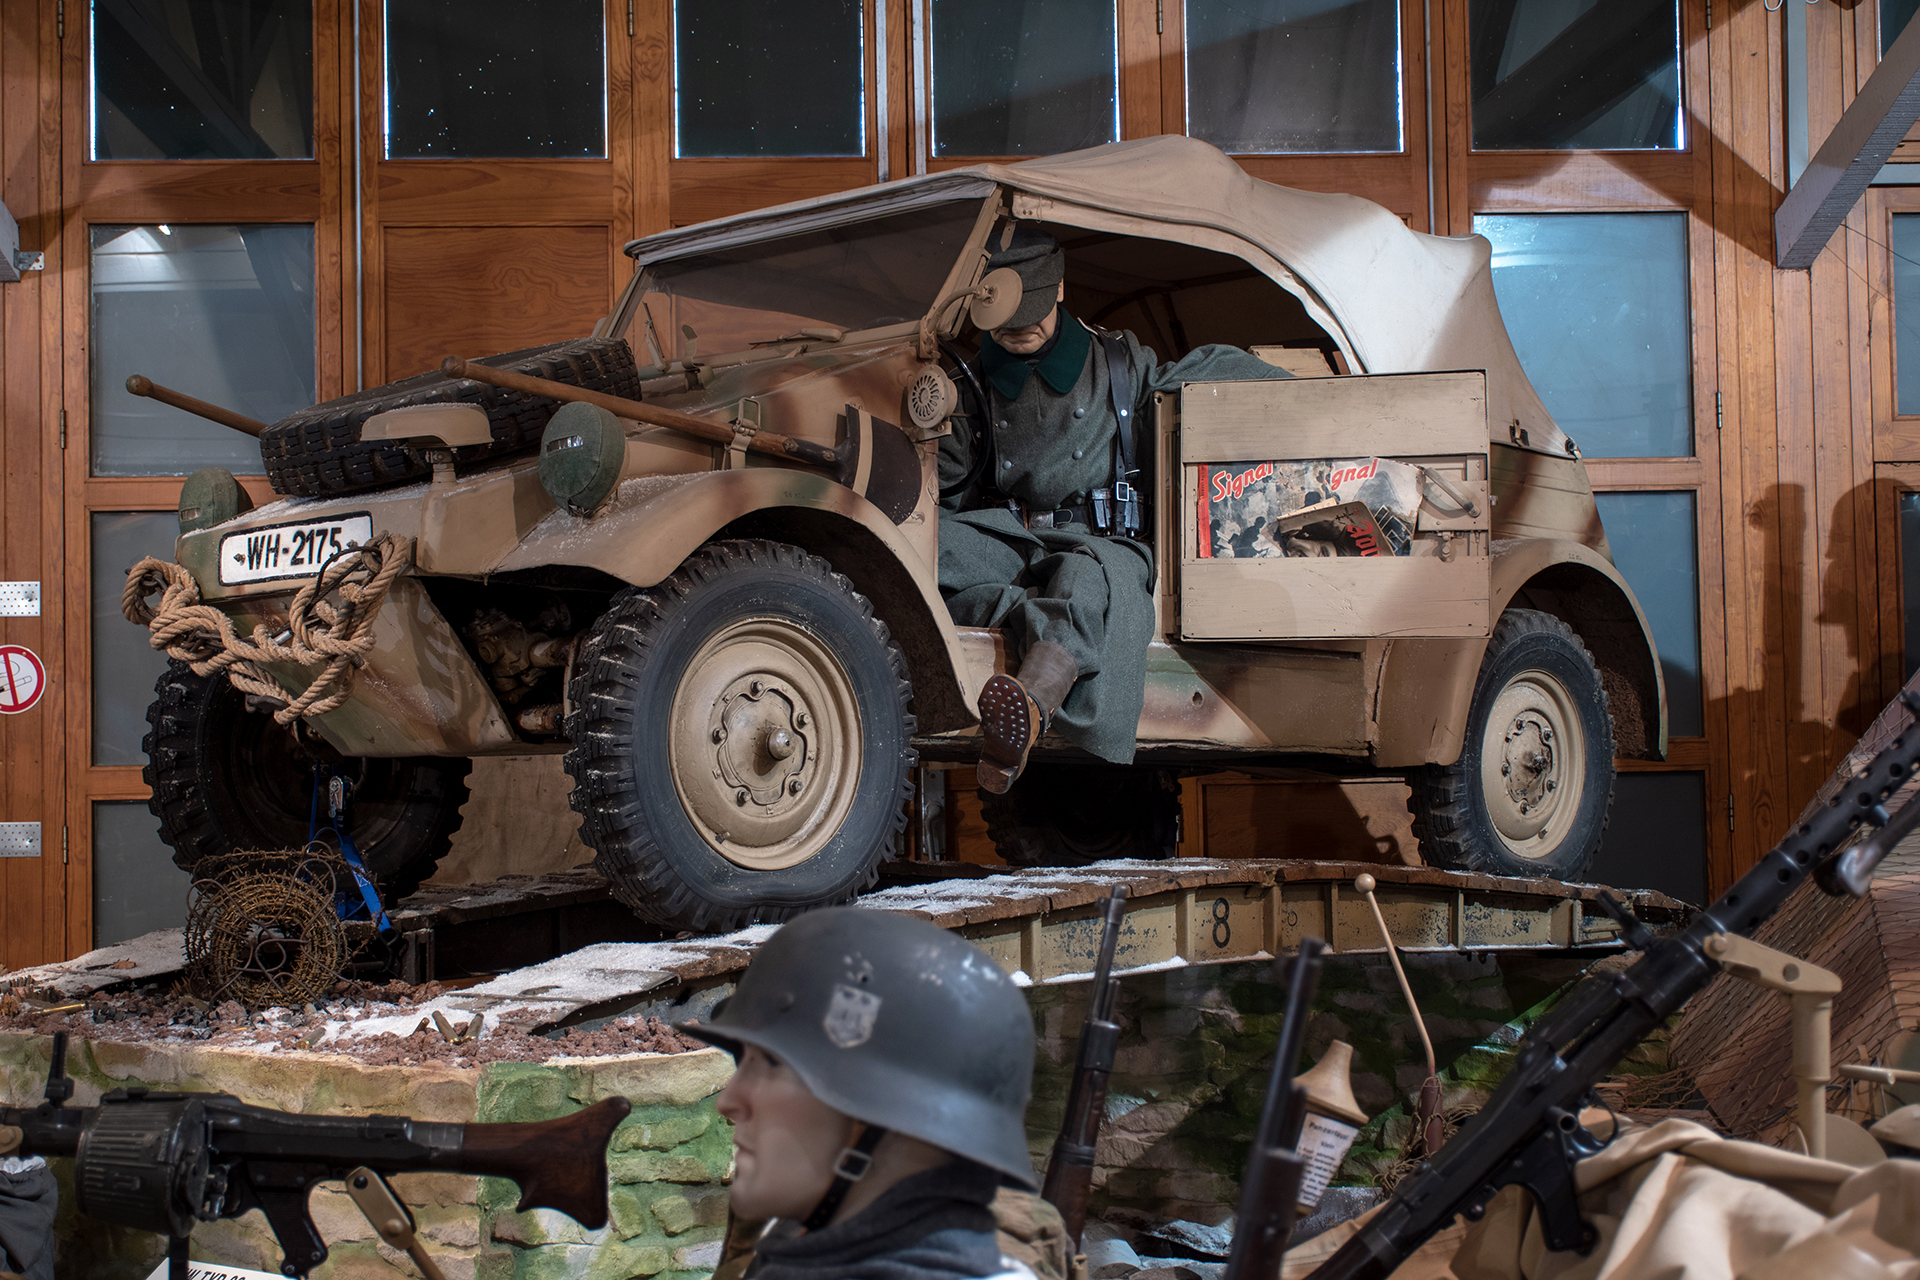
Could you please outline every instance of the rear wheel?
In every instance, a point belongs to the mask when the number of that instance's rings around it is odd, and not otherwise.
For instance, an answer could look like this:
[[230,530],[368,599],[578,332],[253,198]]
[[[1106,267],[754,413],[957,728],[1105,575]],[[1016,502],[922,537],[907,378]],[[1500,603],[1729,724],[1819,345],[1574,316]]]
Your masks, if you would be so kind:
[[914,754],[906,661],[867,601],[824,561],[789,545],[757,540],[709,543],[658,586],[622,592],[591,630],[574,665],[567,725],[572,802],[615,894],[643,919],[671,928],[720,931],[844,901],[870,882],[902,829]]
[[1614,777],[1612,729],[1605,692],[1590,654],[1569,627],[1557,617],[1531,610],[1509,609],[1494,627],[1477,680],[1461,754],[1453,765],[1424,767],[1409,776],[1416,834],[1429,861],[1441,867],[1513,876],[1576,879],[1585,875],[1600,844],[1610,809]]
[[981,790],[982,815],[997,853],[1011,866],[1078,866],[1114,858],[1165,859],[1173,856],[1179,839],[1181,813],[1178,783],[1167,770],[1115,766],[1032,763],[1007,793],[997,795]]
[[[148,758],[142,778],[151,789],[150,807],[178,866],[191,873],[209,857],[242,851],[299,849],[308,844],[316,763],[324,764],[351,784],[348,833],[367,867],[391,901],[413,893],[448,850],[468,793],[465,780],[472,763],[465,758],[345,759],[317,745],[306,746],[268,714],[248,711],[244,696],[222,675],[200,676],[175,659],[160,678],[147,717],[151,728],[142,743]],[[318,821],[326,824],[323,799]]]

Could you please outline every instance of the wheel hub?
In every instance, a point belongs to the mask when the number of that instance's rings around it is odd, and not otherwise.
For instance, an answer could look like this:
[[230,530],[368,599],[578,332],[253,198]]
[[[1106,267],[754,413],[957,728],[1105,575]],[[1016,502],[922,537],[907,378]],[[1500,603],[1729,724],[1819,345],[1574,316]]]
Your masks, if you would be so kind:
[[1495,829],[1506,847],[1523,858],[1541,858],[1552,852],[1568,834],[1578,816],[1586,764],[1573,697],[1558,676],[1537,669],[1520,672],[1500,691],[1489,714],[1481,758],[1482,793]]
[[735,622],[713,636],[693,655],[675,694],[669,729],[669,758],[674,785],[689,819],[709,845],[729,861],[758,870],[790,867],[814,855],[839,831],[857,791],[863,742],[856,695],[844,668],[820,639],[788,619],[749,619]]

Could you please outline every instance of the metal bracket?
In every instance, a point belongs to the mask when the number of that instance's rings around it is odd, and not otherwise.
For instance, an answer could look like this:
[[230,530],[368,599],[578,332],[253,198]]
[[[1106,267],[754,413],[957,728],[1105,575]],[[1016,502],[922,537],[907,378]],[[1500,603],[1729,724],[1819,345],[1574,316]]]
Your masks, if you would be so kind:
[[762,425],[761,404],[754,397],[746,397],[741,400],[736,416],[731,424],[733,431],[732,441],[725,446],[725,454],[721,469],[730,471],[745,469],[749,443]]
[[0,581],[0,617],[41,617],[41,583],[37,581]]
[[11,857],[40,857],[42,850],[42,824],[38,822],[0,822],[0,858]]
[[34,271],[43,271],[45,266],[43,251],[16,250],[13,255],[13,265],[18,272]]

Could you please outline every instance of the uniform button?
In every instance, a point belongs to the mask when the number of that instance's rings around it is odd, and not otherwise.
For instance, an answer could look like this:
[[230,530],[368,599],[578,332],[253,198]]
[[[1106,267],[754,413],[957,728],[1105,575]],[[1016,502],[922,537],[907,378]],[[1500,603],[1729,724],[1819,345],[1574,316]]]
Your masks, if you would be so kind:
[[1084,450],[1080,449],[1074,450],[1072,455],[1075,460],[1083,459],[1084,454]]
[[1086,411],[1084,407],[1076,407],[1073,411],[1072,416],[1077,419],[1084,418]]
[[1119,414],[1120,418],[1125,418],[1129,416],[1129,410],[1125,409],[1120,409]]
[[1010,470],[1013,464],[1011,460],[1002,460],[1002,467],[1003,471]]
[[1002,420],[997,423],[998,427],[1003,430],[1008,427],[1008,420]]

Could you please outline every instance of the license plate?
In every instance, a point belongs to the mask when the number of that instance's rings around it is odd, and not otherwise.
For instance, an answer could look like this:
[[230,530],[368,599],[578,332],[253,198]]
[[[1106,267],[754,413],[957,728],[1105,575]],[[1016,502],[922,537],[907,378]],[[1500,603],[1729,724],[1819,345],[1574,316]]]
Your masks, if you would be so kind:
[[230,585],[315,576],[331,557],[372,540],[372,516],[365,513],[251,529],[223,537],[219,550],[220,583]]

